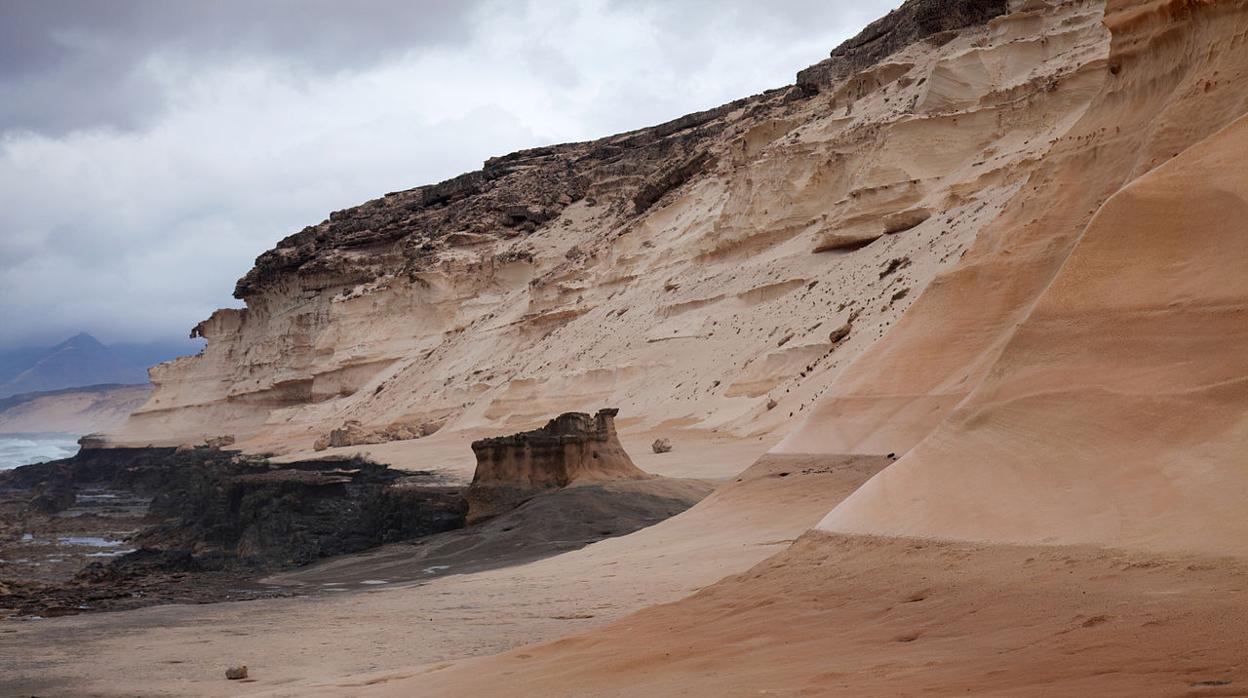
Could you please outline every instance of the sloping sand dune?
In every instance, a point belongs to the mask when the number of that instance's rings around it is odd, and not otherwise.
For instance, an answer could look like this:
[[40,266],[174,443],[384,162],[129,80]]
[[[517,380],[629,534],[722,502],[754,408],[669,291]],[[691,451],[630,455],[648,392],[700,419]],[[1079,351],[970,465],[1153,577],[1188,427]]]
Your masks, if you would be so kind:
[[406,672],[373,676],[324,688],[323,695],[384,696],[954,696],[1242,696],[1248,675],[1242,661],[1248,642],[1248,568],[1242,560],[1150,557],[1091,548],[1015,547],[840,536],[812,532],[787,551],[676,604],[657,606],[588,633],[447,667],[433,665]]
[[43,432],[61,432],[75,434],[87,434],[117,427],[125,421],[130,412],[142,406],[151,391],[149,385],[106,385],[14,396],[0,401],[0,433]]
[[923,443],[833,511],[820,526],[826,530],[1018,542],[1094,543],[1248,555],[1248,518],[1243,515],[1248,493],[1248,226],[1248,119],[1242,119],[1135,181],[1109,200],[1095,216],[1064,267],[1018,329],[980,387]]

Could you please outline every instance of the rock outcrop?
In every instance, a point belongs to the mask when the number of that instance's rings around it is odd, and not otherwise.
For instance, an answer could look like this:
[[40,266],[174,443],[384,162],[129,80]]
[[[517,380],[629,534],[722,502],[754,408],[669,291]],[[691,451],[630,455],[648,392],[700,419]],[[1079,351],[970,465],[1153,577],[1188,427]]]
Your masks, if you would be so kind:
[[869,25],[858,34],[833,50],[829,58],[799,72],[797,76],[797,86],[807,93],[814,94],[843,80],[849,76],[875,65],[904,48],[918,41],[926,40],[938,45],[954,38],[958,29],[981,25],[1010,11],[1010,0],[907,0],[901,7]]
[[445,485],[428,473],[400,471],[359,458],[331,459],[280,464],[205,447],[192,449],[157,448],[85,450],[71,459],[22,467],[0,474],[0,494],[9,502],[28,500],[32,509],[43,515],[67,509],[84,490],[128,493],[151,498],[148,515],[154,524],[133,537],[136,544],[170,550],[211,551],[238,558],[249,558],[267,565],[305,564],[322,557],[358,551],[387,542],[417,537],[462,527],[466,510],[460,487]]
[[427,422],[419,423],[395,423],[379,429],[369,429],[357,420],[348,420],[343,426],[332,430],[314,443],[313,448],[317,451],[340,447],[384,443],[394,441],[418,439],[436,432],[441,425]]
[[466,494],[469,505],[468,520],[472,522],[483,520],[513,508],[519,503],[541,492],[566,487],[574,483],[645,479],[651,477],[635,465],[620,444],[614,424],[617,409],[601,409],[594,416],[584,413],[565,413],[551,420],[542,428],[506,436],[483,439],[471,443],[477,462],[474,478]]

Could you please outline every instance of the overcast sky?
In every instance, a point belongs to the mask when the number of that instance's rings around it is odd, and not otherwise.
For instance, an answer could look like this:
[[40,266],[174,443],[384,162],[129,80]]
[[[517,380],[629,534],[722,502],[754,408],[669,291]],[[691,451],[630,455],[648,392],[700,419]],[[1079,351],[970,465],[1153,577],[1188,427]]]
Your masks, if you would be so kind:
[[213,2],[0,0],[0,346],[56,342],[82,329],[108,342],[179,338],[215,308],[233,304],[232,285],[273,242],[338,210],[384,193],[441,180],[478,167],[488,157],[542,144],[589,139],[652,124],[792,82],[794,74],[900,2],[896,0],[771,0],[584,1],[218,0]]

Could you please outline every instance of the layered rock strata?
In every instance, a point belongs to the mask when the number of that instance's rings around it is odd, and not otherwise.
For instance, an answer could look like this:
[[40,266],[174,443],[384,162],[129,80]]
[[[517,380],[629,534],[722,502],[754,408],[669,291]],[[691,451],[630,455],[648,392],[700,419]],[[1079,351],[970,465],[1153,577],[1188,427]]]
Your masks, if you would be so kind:
[[[539,148],[489,160],[482,170],[436,185],[396,192],[344,211],[277,243],[237,285],[247,308],[220,310],[194,330],[209,340],[203,353],[156,367],[152,399],[111,436],[116,444],[197,443],[204,435],[236,434],[246,449],[308,450],[318,438],[353,419],[367,432],[398,424],[445,423],[445,429],[516,429],[540,425],[545,415],[615,403],[635,418],[628,426],[680,426],[749,435],[784,428],[826,392],[847,365],[893,326],[939,273],[953,265],[1010,201],[1024,196],[1051,150],[1069,146],[1069,130],[1106,83],[1108,39],[1099,2],[1028,2],[978,15],[959,2],[956,25],[931,25],[926,18],[949,2],[915,2],[877,28],[887,50],[849,46],[839,54],[863,56],[813,93],[795,86],[762,94],[654,127],[593,141]],[[853,317],[853,334],[830,340]]]
[[474,478],[466,494],[469,504],[468,520],[472,522],[492,517],[543,491],[566,487],[574,483],[646,479],[651,477],[634,464],[619,442],[614,423],[617,409],[601,409],[594,416],[584,413],[565,413],[549,421],[544,427],[507,436],[483,439],[471,443],[477,462]]

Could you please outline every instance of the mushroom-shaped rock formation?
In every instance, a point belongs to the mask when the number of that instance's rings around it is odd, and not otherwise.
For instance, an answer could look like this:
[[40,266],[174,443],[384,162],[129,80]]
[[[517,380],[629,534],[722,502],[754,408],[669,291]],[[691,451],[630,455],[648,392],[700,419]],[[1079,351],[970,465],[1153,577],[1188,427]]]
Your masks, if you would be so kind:
[[477,460],[475,475],[467,494],[470,523],[489,518],[517,506],[541,491],[562,488],[574,483],[647,479],[651,476],[637,467],[620,444],[614,425],[617,409],[601,409],[594,415],[576,412],[562,414],[539,429],[475,441],[471,445]]

